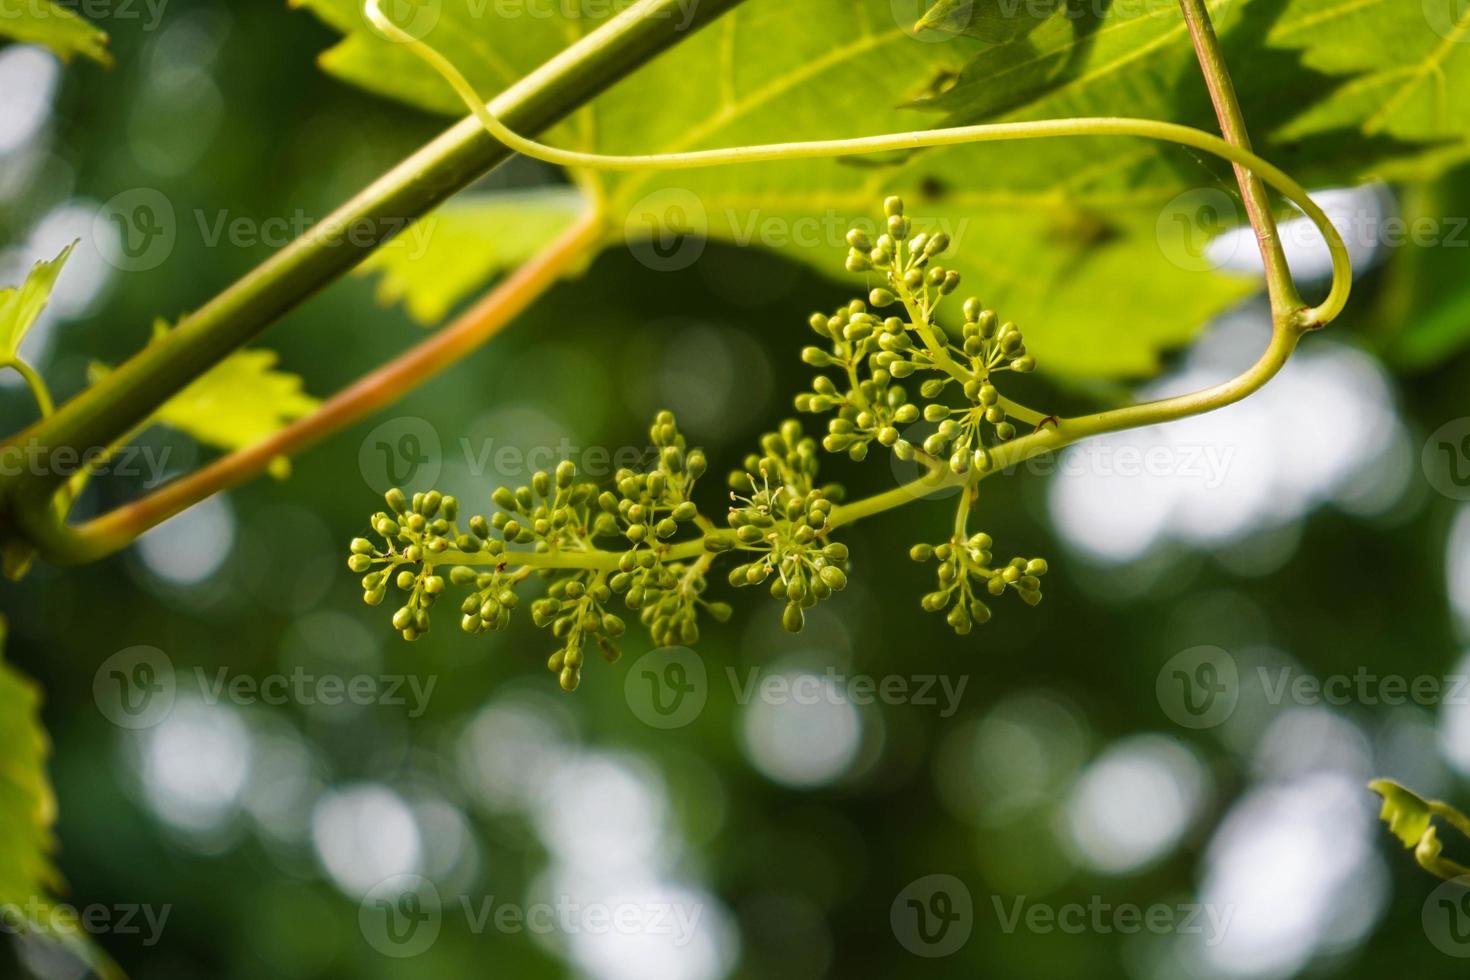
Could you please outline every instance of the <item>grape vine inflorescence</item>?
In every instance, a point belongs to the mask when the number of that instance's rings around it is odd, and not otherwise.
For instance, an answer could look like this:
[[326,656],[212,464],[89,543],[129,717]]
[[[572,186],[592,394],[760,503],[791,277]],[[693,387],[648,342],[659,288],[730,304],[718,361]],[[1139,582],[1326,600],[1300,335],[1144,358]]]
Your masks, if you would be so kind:
[[[921,600],[962,636],[992,616],[987,602],[1012,590],[1031,606],[1040,601],[1045,561],[1018,557],[997,566],[990,535],[967,530],[980,481],[993,470],[992,447],[1017,437],[1017,425],[1046,425],[1039,414],[1005,399],[994,384],[996,374],[1035,370],[1020,330],[969,298],[958,331],[940,325],[936,309],[960,285],[960,276],[939,262],[951,244],[947,234],[915,231],[898,197],[885,201],[886,231],[874,241],[858,229],[848,235],[847,270],[876,279],[867,297],[808,321],[825,345],[804,348],[802,360],[824,372],[795,400],[798,412],[830,416],[820,443],[788,418],[729,476],[729,504],[722,526],[701,512],[693,493],[709,464],[703,452],[688,445],[671,412],[661,412],[652,423],[647,465],[619,470],[607,488],[582,479],[571,460],[534,474],[528,486],[495,488],[492,515],[461,518],[460,501],[432,490],[410,496],[395,488],[369,523],[380,541],[353,540],[348,566],[360,575],[366,603],[382,605],[391,587],[404,597],[392,617],[393,627],[410,641],[430,630],[432,610],[451,587],[460,591],[460,627],[469,634],[505,629],[520,601],[517,589],[535,575],[547,581],[544,595],[530,603],[531,619],[560,643],[547,665],[567,691],[578,687],[589,650],[614,663],[627,625],[616,609],[635,612],[656,645],[691,644],[699,639],[701,613],[722,622],[731,616],[730,605],[705,598],[713,561],[729,555],[728,582],[737,587],[765,585],[784,605],[783,626],[800,632],[808,610],[847,585],[849,552],[832,534],[854,519],[922,498],[922,489],[846,505],[842,486],[819,482],[820,449],[862,462],[875,444],[928,469],[927,486],[942,483],[961,487],[951,539],[912,547],[915,561],[938,560],[938,586]],[[917,441],[904,434],[923,420],[935,429]]]

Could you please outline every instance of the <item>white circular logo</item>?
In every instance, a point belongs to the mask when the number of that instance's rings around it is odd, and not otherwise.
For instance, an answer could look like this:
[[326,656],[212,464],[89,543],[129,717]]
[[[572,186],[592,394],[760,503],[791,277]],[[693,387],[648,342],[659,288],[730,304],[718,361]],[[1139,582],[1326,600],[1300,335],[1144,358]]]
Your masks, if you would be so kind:
[[963,34],[974,19],[974,0],[904,0],[890,0],[890,8],[895,24],[912,38],[929,43],[937,43],[947,41]]
[[1463,875],[1443,882],[1430,893],[1421,910],[1421,922],[1427,937],[1436,948],[1447,955],[1457,958],[1470,958],[1470,876]]
[[1156,237],[1162,252],[1171,263],[1186,271],[1204,272],[1217,270],[1232,259],[1239,246],[1239,238],[1226,239],[1233,244],[1222,247],[1217,242],[1222,234],[1239,225],[1240,210],[1233,196],[1217,188],[1197,188],[1176,196],[1161,211],[1156,226]]
[[625,697],[633,714],[646,724],[656,729],[669,730],[685,727],[698,718],[707,703],[708,681],[706,668],[698,654],[685,647],[663,647],[645,654],[632,664],[625,677]]
[[1447,40],[1459,43],[1470,43],[1470,31],[1465,30],[1465,24],[1470,21],[1470,0],[1423,0],[1423,11],[1426,20],[1434,32]]
[[706,248],[709,225],[707,212],[701,199],[691,191],[681,188],[666,188],[649,194],[632,206],[625,221],[625,239],[632,255],[647,268],[660,272],[677,271],[689,268],[701,257]]
[[1431,435],[1423,447],[1421,461],[1424,472],[1431,485],[1440,493],[1452,499],[1470,502],[1470,417],[1454,419],[1442,426]]
[[95,704],[104,717],[121,728],[136,730],[151,728],[165,719],[172,711],[176,695],[176,680],[171,659],[161,650],[152,646],[140,645],[119,651],[103,662],[94,675],[93,690]]
[[1166,716],[1181,727],[1197,730],[1212,728],[1224,723],[1233,714],[1240,696],[1239,674],[1235,660],[1226,650],[1211,646],[1199,646],[1178,653],[1164,664],[1156,677],[1156,697]]
[[430,487],[438,480],[442,469],[442,448],[437,431],[428,420],[417,417],[398,417],[384,422],[376,427],[364,438],[359,450],[359,467],[363,479],[374,492],[382,494],[393,488]]
[[928,958],[946,957],[960,950],[968,941],[974,924],[973,901],[969,890],[959,878],[947,874],[933,874],[912,882],[895,899],[890,908],[890,922],[894,935],[905,949],[917,956]]
[[139,272],[156,268],[169,258],[177,241],[177,222],[172,202],[159,191],[151,188],[136,188],[118,194],[99,207],[94,217],[92,240],[102,258],[110,265],[122,271]]
[[371,947],[386,956],[397,958],[410,958],[426,952],[437,940],[442,924],[442,911],[439,894],[432,882],[418,875],[402,874],[385,879],[368,892],[359,907],[359,924],[362,934]]
[[[415,40],[423,40],[437,25],[442,14],[442,0],[379,0],[379,10],[391,23]],[[366,5],[358,3],[358,7],[371,30],[381,38],[401,44],[400,39],[387,33],[366,14]]]

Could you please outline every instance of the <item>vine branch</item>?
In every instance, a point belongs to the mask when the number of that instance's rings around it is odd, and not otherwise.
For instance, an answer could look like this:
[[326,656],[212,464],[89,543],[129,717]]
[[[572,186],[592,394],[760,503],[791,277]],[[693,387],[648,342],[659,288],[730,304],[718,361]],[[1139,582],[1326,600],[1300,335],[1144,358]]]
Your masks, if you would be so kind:
[[[472,118],[455,125],[351,199],[323,221],[185,319],[161,341],[146,348],[46,418],[8,439],[7,444],[37,444],[47,456],[39,470],[0,479],[0,526],[47,547],[67,541],[68,529],[55,527],[50,498],[68,480],[65,468],[49,465],[48,459],[60,452],[78,454],[114,444],[182,388],[330,282],[343,275],[405,226],[513,155],[514,150],[499,142]],[[693,34],[743,0],[703,0],[687,11],[687,0],[637,0],[494,98],[495,111],[531,132],[549,127],[655,55]],[[334,234],[344,226],[369,230],[366,236]]]
[[254,445],[229,454],[135,502],[81,526],[50,543],[55,560],[74,563],[94,560],[122,547],[143,532],[213,494],[235,487],[262,473],[274,458],[298,453],[393,402],[483,345],[542,295],[586,255],[603,233],[602,215],[590,209],[538,256],[527,262],[458,319],[408,351],[336,394],[311,413]]
[[[1038,428],[1029,434],[991,448],[992,467],[962,475],[932,473],[897,488],[833,510],[833,527],[903,506],[944,486],[963,485],[966,496],[956,519],[961,520],[980,481],[1026,461],[1096,435],[1191,417],[1238,402],[1261,388],[1285,366],[1303,333],[1334,320],[1345,306],[1352,282],[1350,257],[1339,233],[1302,185],[1252,151],[1245,119],[1204,0],[1179,0],[1224,138],[1189,127],[1158,120],[1100,117],[989,124],[847,139],[792,142],[664,154],[610,155],[551,147],[517,133],[480,99],[455,65],[433,48],[405,33],[383,15],[379,0],[366,0],[366,14],[382,31],[398,39],[446,79],[489,133],[527,156],[565,167],[628,171],[669,170],[903,150],[974,143],[1090,135],[1128,136],[1176,143],[1207,152],[1233,163],[1248,217],[1261,249],[1275,326],[1269,346],[1255,364],[1232,380],[1189,394],[1067,419],[1053,419],[1007,401],[1006,408]],[[1333,265],[1333,286],[1321,305],[1306,310],[1290,272],[1265,187],[1272,186],[1312,219],[1328,243]],[[496,560],[556,568],[558,561],[577,561],[576,567],[615,567],[617,553],[595,551],[576,555],[509,553]],[[665,560],[683,560],[730,539],[728,532],[707,529],[703,537],[666,548]],[[924,337],[942,370],[963,381],[964,372],[930,336]],[[930,313],[904,300],[917,332],[924,336]],[[475,563],[475,555],[455,554],[452,560]]]
[[[1178,0],[1190,34],[1200,66],[1224,139],[1242,149],[1251,152],[1252,146],[1242,109],[1205,0]],[[1266,189],[1260,177],[1250,169],[1235,162],[1234,169],[1250,225],[1254,231],[1262,258],[1268,293],[1274,314],[1279,318],[1299,313],[1303,305],[1292,276]]]
[[[515,127],[540,128],[586,98],[588,94],[672,41],[645,23],[672,0],[642,0],[487,105],[450,60],[387,20],[377,0],[365,0],[368,19],[438,71],[462,98],[473,115],[344,207],[341,213],[382,215],[387,205],[420,214],[512,150],[553,164],[600,170],[670,170],[1006,141],[1085,136],[1133,137],[1185,145],[1232,162],[1261,249],[1276,326],[1271,345],[1255,366],[1229,382],[1193,394],[1059,421],[1005,400],[1006,411],[1037,429],[995,448],[995,467],[957,479],[971,494],[981,478],[1088,436],[1195,415],[1238,401],[1265,384],[1286,363],[1302,333],[1333,320],[1345,305],[1353,277],[1343,238],[1299,183],[1252,151],[1245,122],[1204,0],[1179,0],[1224,137],[1160,120],[1104,117],[1001,123],[843,139],[780,143],[666,154],[616,156],[555,148],[520,134]],[[48,521],[45,511],[53,481],[42,477],[4,488],[27,536],[49,558],[65,562],[88,561],[120,548],[143,531],[205,497],[257,475],[272,457],[298,451],[389,402],[483,343],[596,243],[600,219],[589,217],[449,328],[329,400],[320,410],[253,447],[232,454],[150,496],[74,530]],[[47,438],[52,448],[117,437],[180,386],[358,258],[333,256],[316,234],[309,233],[111,376],[17,438]],[[1321,305],[1305,310],[1290,275],[1267,195],[1268,184],[1297,206],[1322,230],[1334,265],[1331,291]],[[850,522],[923,496],[937,485],[932,475],[884,494],[838,508],[832,513],[833,524]],[[710,19],[741,0],[702,4],[700,18]],[[704,538],[670,548],[694,548],[727,535],[706,527]],[[929,313],[910,309],[914,322],[922,328]],[[577,556],[577,561],[604,561],[594,553]],[[959,378],[958,365],[940,365]]]

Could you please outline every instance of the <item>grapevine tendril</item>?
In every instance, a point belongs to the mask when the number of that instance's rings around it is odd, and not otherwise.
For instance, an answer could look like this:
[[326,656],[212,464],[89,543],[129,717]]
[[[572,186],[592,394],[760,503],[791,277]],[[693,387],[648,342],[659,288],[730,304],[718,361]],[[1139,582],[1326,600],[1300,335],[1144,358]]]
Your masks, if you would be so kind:
[[365,15],[376,28],[420,58],[449,84],[485,129],[501,143],[526,156],[559,166],[606,171],[667,171],[750,163],[835,157],[979,143],[1086,136],[1134,137],[1188,146],[1248,169],[1302,211],[1318,227],[1332,255],[1333,281],[1324,303],[1301,314],[1302,329],[1320,327],[1335,320],[1345,307],[1352,285],[1351,257],[1341,234],[1301,184],[1267,160],[1218,136],[1189,126],[1160,120],[1120,117],[1092,117],[985,124],[841,139],[802,141],[657,154],[612,155],[571,150],[545,144],[517,133],[498,118],[452,61],[426,42],[404,31],[384,14],[380,0],[365,0]]

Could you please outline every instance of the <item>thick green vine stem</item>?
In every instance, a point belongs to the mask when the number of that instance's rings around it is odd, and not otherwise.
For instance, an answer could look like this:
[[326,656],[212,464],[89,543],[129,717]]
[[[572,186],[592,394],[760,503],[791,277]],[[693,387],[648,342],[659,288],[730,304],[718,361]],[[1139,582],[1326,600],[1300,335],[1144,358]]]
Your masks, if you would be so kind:
[[1460,879],[1470,875],[1470,868],[1442,856],[1442,844],[1432,821],[1436,816],[1453,827],[1466,837],[1470,837],[1470,820],[1459,810],[1441,801],[1424,799],[1392,780],[1378,779],[1369,783],[1368,788],[1382,797],[1381,818],[1406,847],[1414,851],[1416,861],[1427,871],[1445,880]]
[[[785,420],[729,477],[729,502],[720,527],[700,510],[693,491],[709,465],[703,450],[689,447],[671,412],[659,413],[650,430],[651,452],[644,468],[619,470],[608,488],[581,480],[571,460],[534,474],[528,486],[496,488],[489,496],[495,510],[461,521],[461,502],[432,490],[410,496],[395,488],[368,524],[379,540],[356,538],[347,563],[361,578],[366,603],[381,606],[391,586],[403,595],[391,623],[409,641],[431,629],[431,611],[450,588],[461,589],[460,628],[473,635],[506,628],[520,601],[517,588],[534,576],[546,582],[546,594],[529,605],[534,624],[549,628],[560,644],[547,663],[567,691],[578,687],[589,649],[615,662],[626,623],[613,610],[616,598],[637,615],[657,645],[696,643],[701,613],[725,621],[732,607],[705,597],[712,563],[725,556],[733,563],[726,580],[734,587],[764,586],[783,605],[782,624],[793,633],[802,630],[807,611],[847,585],[848,547],[832,537],[846,523],[919,500],[937,484],[963,485],[951,538],[936,545],[918,544],[909,552],[916,561],[938,560],[938,586],[922,598],[923,609],[948,612],[947,623],[961,636],[992,617],[986,601],[1013,591],[1030,606],[1039,602],[1046,562],[1032,557],[995,564],[991,536],[967,529],[979,482],[995,469],[992,450],[1018,437],[1017,422],[1035,432],[1043,416],[1002,397],[993,381],[1001,372],[1034,370],[1020,331],[972,298],[963,302],[964,324],[953,338],[935,317],[941,300],[957,290],[961,277],[939,263],[951,243],[945,235],[916,231],[899,198],[885,201],[886,232],[873,242],[856,229],[849,236],[848,271],[879,277],[880,284],[832,314],[812,314],[808,325],[826,344],[802,351],[805,362],[838,375],[819,374],[795,403],[800,412],[832,415],[820,444],[794,419]],[[847,504],[842,486],[819,481],[820,448],[862,462],[875,442],[902,460],[924,462],[930,476],[882,495]],[[923,418],[936,429],[916,446],[899,432]],[[918,387],[913,400],[901,380]]]

